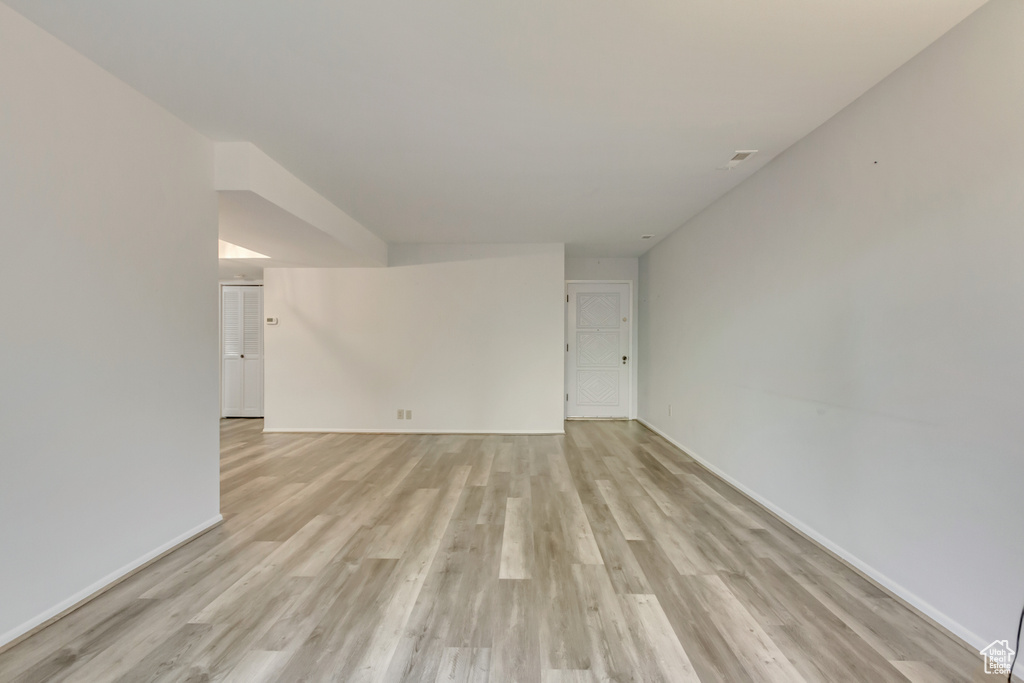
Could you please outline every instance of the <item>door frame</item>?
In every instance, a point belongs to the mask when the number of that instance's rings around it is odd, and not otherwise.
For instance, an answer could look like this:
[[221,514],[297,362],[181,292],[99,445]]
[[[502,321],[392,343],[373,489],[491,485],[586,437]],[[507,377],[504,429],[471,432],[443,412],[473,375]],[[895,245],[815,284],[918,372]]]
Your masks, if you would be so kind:
[[565,281],[564,296],[564,316],[563,345],[565,349],[563,359],[563,419],[607,419],[605,418],[569,418],[567,393],[569,380],[568,351],[566,346],[569,342],[568,336],[569,324],[569,285],[576,284],[613,284],[629,286],[629,350],[627,354],[631,360],[629,369],[630,395],[627,420],[637,419],[638,395],[638,367],[636,349],[639,345],[637,338],[638,331],[634,303],[635,289],[636,285],[633,280],[605,279],[574,279]]
[[[218,361],[218,379],[219,397],[218,402],[220,419],[225,419],[223,385],[223,287],[228,286],[264,286],[264,280],[222,280],[218,282]],[[265,366],[266,349],[264,337],[264,346],[261,356],[261,363]],[[265,407],[265,370],[263,374],[264,381],[263,398]],[[265,326],[261,320],[261,325],[265,332]]]

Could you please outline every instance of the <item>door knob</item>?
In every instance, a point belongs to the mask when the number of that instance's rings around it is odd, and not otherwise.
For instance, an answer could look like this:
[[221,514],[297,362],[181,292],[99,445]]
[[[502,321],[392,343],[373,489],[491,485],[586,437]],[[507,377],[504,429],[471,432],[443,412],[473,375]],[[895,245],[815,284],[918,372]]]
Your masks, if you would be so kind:
[[622,359],[623,364],[626,364],[627,360],[627,356],[623,356]]
[[[243,358],[244,360],[244,354],[240,354],[240,358]],[[625,356],[624,359],[625,361]]]

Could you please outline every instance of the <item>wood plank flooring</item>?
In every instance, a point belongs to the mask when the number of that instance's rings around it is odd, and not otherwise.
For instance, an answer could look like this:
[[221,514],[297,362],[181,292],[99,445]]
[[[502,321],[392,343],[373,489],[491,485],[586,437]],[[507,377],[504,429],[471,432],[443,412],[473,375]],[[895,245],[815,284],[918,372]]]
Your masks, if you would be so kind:
[[1,681],[493,681],[670,681],[674,682],[849,681],[930,683],[984,680],[980,658],[754,504],[636,422],[569,422],[563,436],[263,434],[261,420],[224,420],[222,424],[222,506],[226,523],[131,577],[82,608],[0,655]]

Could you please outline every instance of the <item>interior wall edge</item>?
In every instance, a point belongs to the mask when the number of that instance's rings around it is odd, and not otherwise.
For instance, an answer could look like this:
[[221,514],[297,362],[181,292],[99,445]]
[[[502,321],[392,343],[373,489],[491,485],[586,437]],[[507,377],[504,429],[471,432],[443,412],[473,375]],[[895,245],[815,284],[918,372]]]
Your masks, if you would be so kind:
[[637,421],[681,450],[703,467],[792,528],[829,552],[841,561],[909,607],[943,628],[961,641],[963,646],[975,654],[987,645],[987,641],[886,575],[860,559],[818,531],[811,525],[792,515],[691,449],[645,418],[639,417]]
[[172,552],[211,530],[222,523],[223,516],[219,514],[212,518],[166,542],[149,552],[114,571],[57,604],[0,636],[0,653],[1,653],[98,597],[121,582]]

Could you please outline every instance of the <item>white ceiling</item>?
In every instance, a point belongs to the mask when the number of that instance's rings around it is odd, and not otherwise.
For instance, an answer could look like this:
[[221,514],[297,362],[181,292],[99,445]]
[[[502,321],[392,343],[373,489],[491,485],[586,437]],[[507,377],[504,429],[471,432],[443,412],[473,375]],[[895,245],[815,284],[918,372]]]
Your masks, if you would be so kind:
[[[545,0],[308,0],[301,2],[240,0],[149,2],[134,0],[4,0],[11,6],[217,141],[249,140],[388,242],[566,242],[569,255],[639,255],[789,145],[797,141],[984,3],[980,0],[683,0],[642,2]],[[760,149],[760,153],[733,171],[719,171],[737,149]]]

